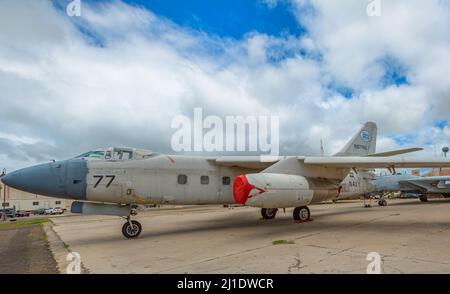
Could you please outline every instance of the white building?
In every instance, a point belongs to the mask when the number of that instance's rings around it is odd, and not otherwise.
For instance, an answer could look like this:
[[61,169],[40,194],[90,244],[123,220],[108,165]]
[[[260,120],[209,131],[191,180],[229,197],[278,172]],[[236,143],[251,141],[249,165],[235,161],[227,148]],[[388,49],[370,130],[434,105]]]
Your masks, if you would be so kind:
[[5,191],[5,186],[2,182],[0,185],[0,203],[3,205],[0,205],[0,209],[3,209],[4,205],[7,208],[15,208],[16,211],[21,210],[26,210],[30,211],[47,208],[61,207],[70,210],[70,206],[72,202],[65,199],[59,199],[37,195],[17,190],[7,186]]

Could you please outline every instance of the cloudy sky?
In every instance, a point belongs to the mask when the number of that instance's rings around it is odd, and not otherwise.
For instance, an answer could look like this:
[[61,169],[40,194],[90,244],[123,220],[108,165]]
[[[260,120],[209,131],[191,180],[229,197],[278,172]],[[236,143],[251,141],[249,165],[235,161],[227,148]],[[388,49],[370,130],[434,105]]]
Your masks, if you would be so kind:
[[381,15],[369,17],[365,9],[370,0],[248,0],[186,1],[164,0],[134,1],[95,1],[81,0],[81,16],[70,17],[66,13],[67,0],[0,0],[0,167],[11,170],[39,162],[70,157],[93,148],[114,145],[146,148],[161,152],[171,152],[170,139],[175,130],[171,128],[171,119],[180,114],[192,116],[194,107],[202,107],[205,115],[277,115],[280,119],[281,154],[318,154],[322,137],[327,155],[336,152],[363,122],[371,120],[377,122],[379,130],[378,151],[387,150],[403,146],[423,146],[425,155],[438,155],[442,146],[450,144],[450,0],[381,0]]

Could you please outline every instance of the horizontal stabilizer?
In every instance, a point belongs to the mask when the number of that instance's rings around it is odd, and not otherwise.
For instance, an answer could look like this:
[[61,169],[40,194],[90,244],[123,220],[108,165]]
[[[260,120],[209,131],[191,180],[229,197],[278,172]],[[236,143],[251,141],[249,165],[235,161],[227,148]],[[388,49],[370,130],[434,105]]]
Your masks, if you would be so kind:
[[424,148],[404,148],[406,149],[401,149],[384,152],[377,153],[366,155],[369,157],[387,157],[392,156],[409,153],[420,151],[424,150],[422,149]]

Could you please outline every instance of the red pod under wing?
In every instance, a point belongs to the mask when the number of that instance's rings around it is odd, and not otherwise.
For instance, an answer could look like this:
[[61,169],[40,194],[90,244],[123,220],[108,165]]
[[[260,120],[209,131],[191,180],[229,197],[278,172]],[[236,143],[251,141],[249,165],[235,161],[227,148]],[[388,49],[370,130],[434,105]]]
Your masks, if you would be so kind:
[[248,182],[248,180],[245,175],[238,175],[240,176],[236,177],[233,185],[233,195],[236,202],[240,204],[244,204],[246,203],[251,190],[255,187],[254,186]]

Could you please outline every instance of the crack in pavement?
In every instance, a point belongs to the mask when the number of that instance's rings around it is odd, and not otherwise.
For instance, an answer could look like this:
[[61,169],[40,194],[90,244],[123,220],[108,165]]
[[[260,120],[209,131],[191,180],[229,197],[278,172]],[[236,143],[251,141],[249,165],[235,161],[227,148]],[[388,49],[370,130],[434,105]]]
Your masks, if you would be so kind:
[[305,266],[302,267],[300,266],[302,262],[301,263],[300,254],[297,254],[297,257],[293,258],[295,259],[295,263],[292,265],[288,267],[288,273],[292,273],[292,269],[297,269],[298,272],[300,272],[300,269],[305,268]]

